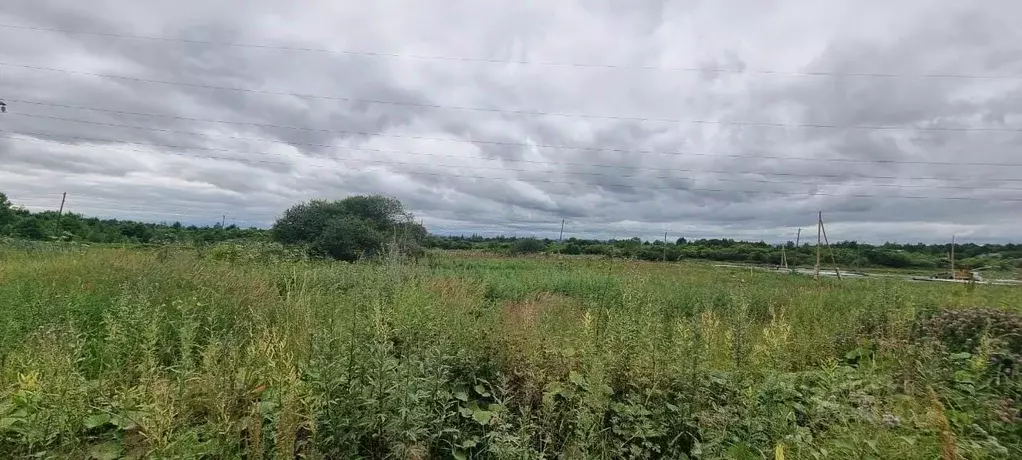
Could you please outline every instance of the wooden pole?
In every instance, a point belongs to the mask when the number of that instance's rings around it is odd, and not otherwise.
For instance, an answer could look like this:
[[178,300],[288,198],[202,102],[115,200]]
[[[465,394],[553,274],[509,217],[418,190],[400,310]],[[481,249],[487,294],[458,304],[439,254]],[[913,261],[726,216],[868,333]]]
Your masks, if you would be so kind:
[[818,240],[816,248],[816,261],[814,271],[814,279],[819,279],[820,264],[822,239],[822,209],[818,216]]
[[64,208],[67,194],[65,191],[62,196],[62,199],[58,213],[58,218],[62,217],[62,212]]
[[563,237],[563,233],[565,221],[563,218],[562,220],[559,237],[558,242],[561,242]]
[[782,244],[782,258],[781,263],[782,269],[788,270],[788,263],[787,265],[785,246],[786,245]]
[[955,237],[953,234],[952,236],[950,252],[951,279],[956,281],[955,262],[955,258],[954,260],[955,252],[954,254],[955,246]]
[[820,223],[820,227],[822,231],[824,239],[824,242],[831,256],[837,278],[840,280],[841,276],[835,256],[832,248],[830,248],[826,233],[825,228],[822,221],[822,217],[821,215]]
[[666,262],[667,242],[668,231],[667,233],[665,230],[665,233],[663,243],[663,262]]
[[797,254],[799,249],[800,240],[801,228],[798,228],[796,239],[796,243],[793,252],[793,257],[795,257],[794,261],[796,268],[798,262],[797,258]]

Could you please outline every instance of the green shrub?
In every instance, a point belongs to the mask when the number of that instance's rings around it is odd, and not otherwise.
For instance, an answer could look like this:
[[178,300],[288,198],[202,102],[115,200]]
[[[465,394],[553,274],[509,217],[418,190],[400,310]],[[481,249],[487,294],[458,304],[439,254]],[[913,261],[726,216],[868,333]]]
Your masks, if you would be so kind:
[[1011,311],[983,308],[963,308],[959,309],[944,309],[919,323],[919,332],[922,336],[937,339],[953,352],[974,352],[980,347],[982,338],[987,337],[997,341],[1011,353],[1022,354],[1022,314]]
[[528,237],[530,238],[522,238],[515,241],[512,246],[512,252],[516,254],[530,254],[542,252],[546,249],[546,244],[542,241],[536,238]]

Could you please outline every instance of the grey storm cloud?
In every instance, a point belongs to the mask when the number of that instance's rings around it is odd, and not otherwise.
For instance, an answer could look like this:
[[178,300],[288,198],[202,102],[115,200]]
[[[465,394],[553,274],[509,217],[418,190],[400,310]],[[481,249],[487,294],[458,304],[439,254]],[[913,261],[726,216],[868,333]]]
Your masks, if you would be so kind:
[[0,116],[0,190],[31,209],[49,209],[67,191],[72,212],[156,221],[214,222],[224,214],[238,224],[266,226],[289,205],[311,199],[380,192],[400,198],[434,232],[554,235],[564,218],[568,235],[584,237],[731,237],[778,241],[792,238],[796,227],[813,225],[817,210],[824,210],[832,239],[943,241],[953,233],[974,241],[1017,240],[1022,219],[1022,29],[1016,26],[1022,7],[1018,2],[748,0],[676,1],[587,0],[303,2],[300,8],[274,1],[169,2],[9,0],[0,5],[0,94],[10,111]]

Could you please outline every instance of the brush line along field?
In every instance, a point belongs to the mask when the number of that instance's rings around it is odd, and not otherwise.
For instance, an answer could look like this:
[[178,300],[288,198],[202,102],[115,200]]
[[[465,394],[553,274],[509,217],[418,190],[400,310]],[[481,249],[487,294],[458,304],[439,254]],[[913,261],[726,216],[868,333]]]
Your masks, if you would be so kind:
[[1012,287],[911,283],[891,279],[823,280],[691,263],[656,263],[574,259],[466,257],[434,252],[419,260],[353,264],[283,259],[257,250],[75,248],[40,246],[0,249],[0,454],[4,458],[470,459],[610,458],[777,459],[1022,459],[1022,312],[1022,290]]

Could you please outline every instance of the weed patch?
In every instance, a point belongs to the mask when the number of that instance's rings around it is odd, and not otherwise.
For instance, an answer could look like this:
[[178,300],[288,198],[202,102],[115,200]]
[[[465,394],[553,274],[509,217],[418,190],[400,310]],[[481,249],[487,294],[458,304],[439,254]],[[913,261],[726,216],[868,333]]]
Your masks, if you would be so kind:
[[267,247],[263,252],[229,245],[187,251],[73,247],[53,250],[37,245],[0,248],[0,451],[9,458],[404,458],[408,459],[673,458],[711,459],[1022,458],[1022,367],[1019,330],[1020,291],[1010,287],[904,283],[883,279],[813,281],[807,277],[722,269],[694,263],[666,264],[595,260],[507,259],[432,254],[420,262],[343,263],[308,260]]

